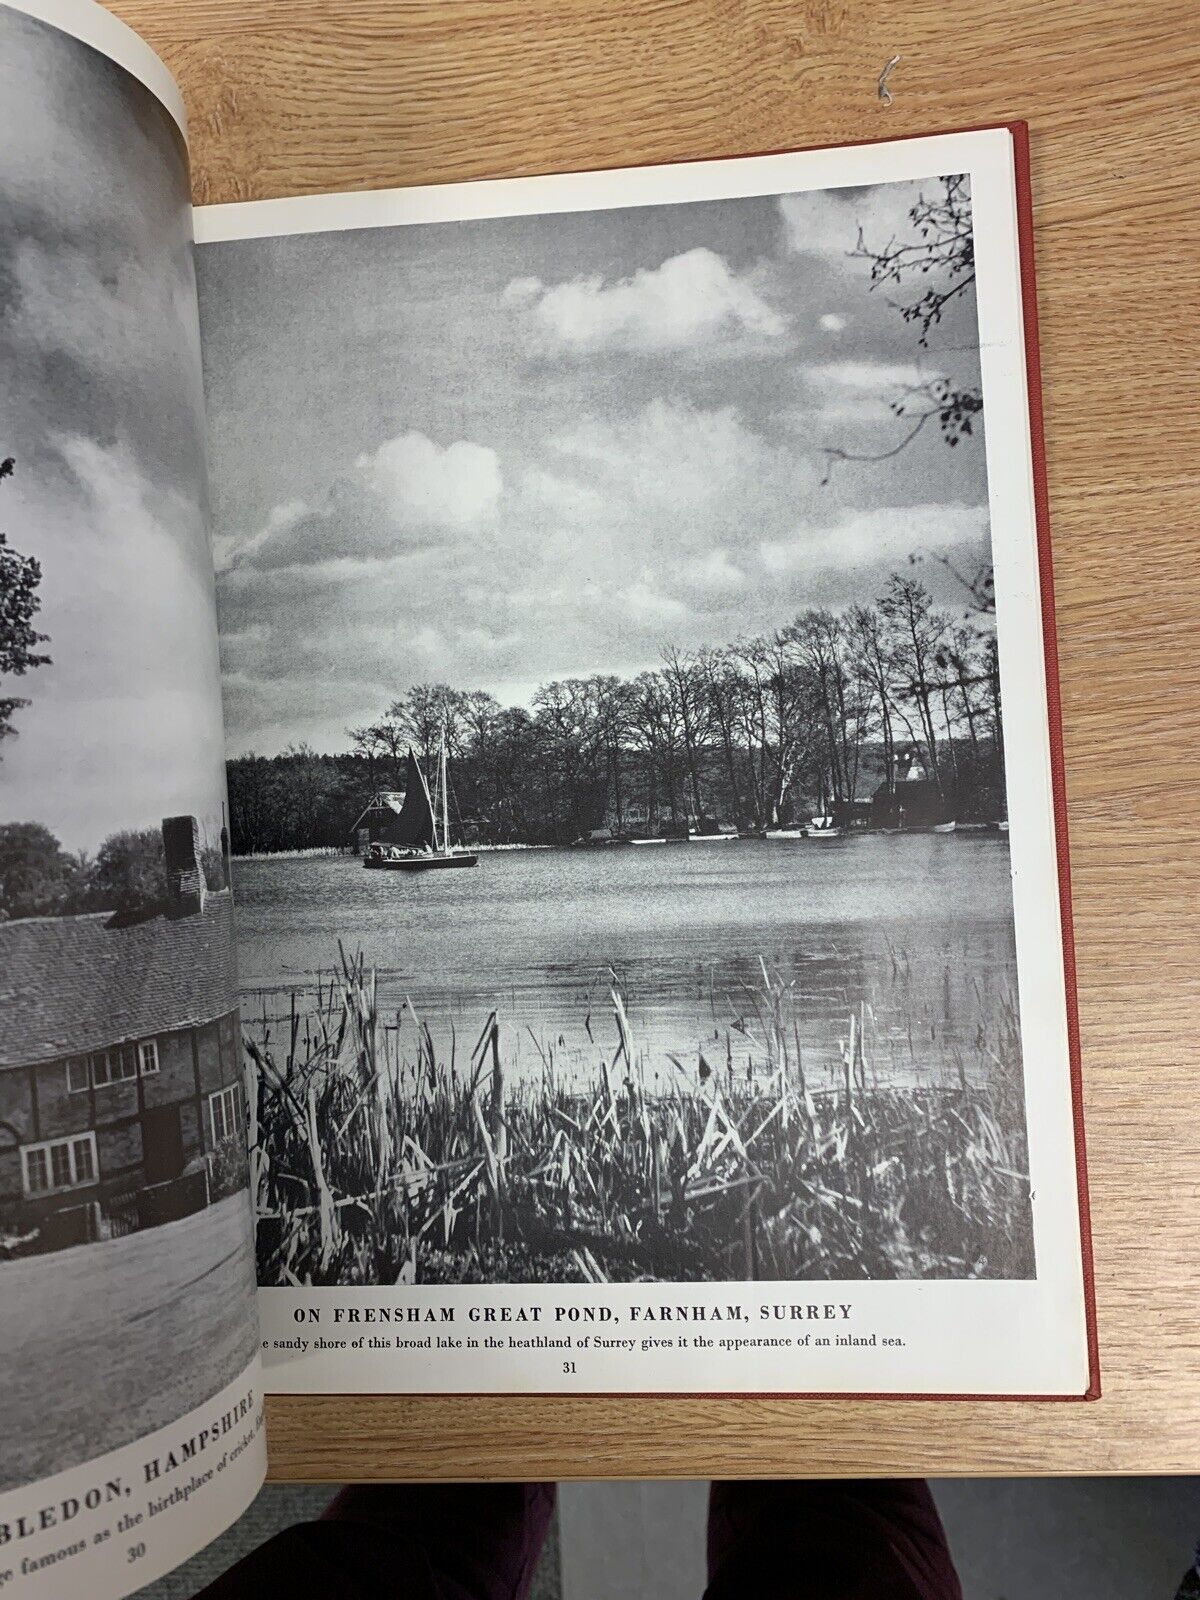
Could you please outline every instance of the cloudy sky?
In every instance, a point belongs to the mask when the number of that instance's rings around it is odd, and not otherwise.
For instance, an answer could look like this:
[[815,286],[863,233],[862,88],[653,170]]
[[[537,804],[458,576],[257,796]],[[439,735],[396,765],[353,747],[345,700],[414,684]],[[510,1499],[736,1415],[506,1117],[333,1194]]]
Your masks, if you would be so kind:
[[44,822],[68,847],[92,849],[117,827],[156,826],[164,814],[191,811],[219,824],[223,772],[204,481],[203,424],[186,171],[177,129],[156,101],[120,67],[51,27],[0,6],[0,456],[15,456],[15,475],[0,485],[0,525],[14,548],[43,564],[41,627],[54,663],[2,685],[32,702],[15,716],[16,736],[0,745],[0,819]]
[[[375,716],[410,683],[428,680],[491,690],[504,703],[526,703],[539,682],[597,671],[630,673],[656,663],[667,641],[690,649],[781,626],[805,606],[870,599],[915,549],[977,562],[988,538],[982,445],[947,448],[932,427],[892,461],[839,465],[825,486],[823,446],[878,453],[902,435],[888,403],[910,384],[941,373],[978,383],[974,300],[956,300],[928,353],[850,252],[860,229],[879,246],[902,232],[919,187],[909,184],[804,195],[295,236],[207,245],[198,252],[229,749],[270,753],[299,738],[327,751],[346,747],[344,728]],[[926,562],[927,581],[962,609],[943,568]]]

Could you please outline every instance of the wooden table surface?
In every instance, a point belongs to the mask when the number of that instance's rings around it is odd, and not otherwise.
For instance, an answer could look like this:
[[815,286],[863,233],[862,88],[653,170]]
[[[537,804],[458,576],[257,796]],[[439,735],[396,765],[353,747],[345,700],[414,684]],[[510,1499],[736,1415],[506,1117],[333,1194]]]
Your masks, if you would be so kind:
[[[1200,447],[1196,399],[1200,34],[1194,0],[606,0],[111,0],[174,70],[189,106],[195,199],[213,201],[754,152],[1024,118],[1031,124],[1034,200],[1099,1319],[1104,1398],[1095,1404],[459,1398],[277,1397],[268,1406],[273,1477],[314,1480],[868,1474],[1187,1473],[1200,1471],[1200,1344],[1198,1282],[1200,1067],[1196,1060],[1200,903],[1197,619],[1200,615]],[[876,98],[879,70],[898,52],[889,108]]]

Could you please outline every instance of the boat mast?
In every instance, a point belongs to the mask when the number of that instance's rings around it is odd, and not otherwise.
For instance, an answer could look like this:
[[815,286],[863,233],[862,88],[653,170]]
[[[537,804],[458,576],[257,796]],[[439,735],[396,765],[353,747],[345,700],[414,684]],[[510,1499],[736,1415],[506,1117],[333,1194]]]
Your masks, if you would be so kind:
[[441,848],[443,852],[449,852],[448,803],[447,762],[445,734],[445,727],[443,723],[441,732],[440,755],[440,778],[442,817],[442,839]]

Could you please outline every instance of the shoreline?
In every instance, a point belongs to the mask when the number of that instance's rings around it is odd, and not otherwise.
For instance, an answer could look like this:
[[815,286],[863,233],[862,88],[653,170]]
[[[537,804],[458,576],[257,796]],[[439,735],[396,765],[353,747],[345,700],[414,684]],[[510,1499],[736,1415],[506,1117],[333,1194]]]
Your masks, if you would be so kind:
[[[1008,832],[981,825],[960,825],[955,832],[941,835],[933,828],[914,828],[905,830],[865,829],[848,831],[836,836],[840,843],[870,837],[906,838],[938,836],[952,839],[962,837],[1008,844]],[[362,860],[361,856],[347,848],[325,846],[272,852],[251,853],[230,856],[231,864],[318,859],[335,859]],[[477,855],[549,851],[604,852],[627,847],[606,842],[586,843],[573,842],[568,844],[532,843],[474,844],[467,847]],[[795,845],[814,841],[767,835],[762,836],[742,835],[699,836],[686,840],[680,839],[650,838],[631,841],[629,846],[676,845],[719,841]]]
[[[323,846],[273,852],[261,852],[230,856],[231,863],[281,861],[303,859],[332,859],[344,857],[351,860],[362,860],[360,856],[348,848],[333,846]],[[512,843],[508,844],[479,844],[468,847],[475,853],[499,853],[550,850],[563,847],[549,844]]]

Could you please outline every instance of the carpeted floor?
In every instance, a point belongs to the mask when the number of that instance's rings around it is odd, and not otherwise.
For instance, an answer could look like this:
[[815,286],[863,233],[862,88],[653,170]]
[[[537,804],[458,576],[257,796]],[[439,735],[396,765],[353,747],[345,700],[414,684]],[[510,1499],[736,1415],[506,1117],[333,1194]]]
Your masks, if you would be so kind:
[[[1081,1478],[1040,1480],[943,1480],[933,1484],[968,1600],[1052,1600],[1087,1595],[1089,1600],[1171,1600],[1200,1530],[1200,1478]],[[631,1484],[567,1485],[560,1495],[560,1510],[544,1552],[531,1600],[697,1600],[706,1484],[645,1485]],[[317,1515],[335,1491],[331,1486],[269,1485],[238,1524],[182,1568],[140,1592],[136,1600],[187,1600],[237,1558],[286,1525]],[[297,1595],[296,1600],[337,1600]]]
[[[199,1590],[243,1556],[284,1527],[316,1517],[337,1491],[334,1485],[268,1484],[241,1519],[202,1552],[167,1576],[137,1592],[130,1600],[190,1600]],[[529,1600],[561,1600],[558,1524],[555,1519],[547,1539]],[[295,1600],[310,1600],[298,1594]]]

